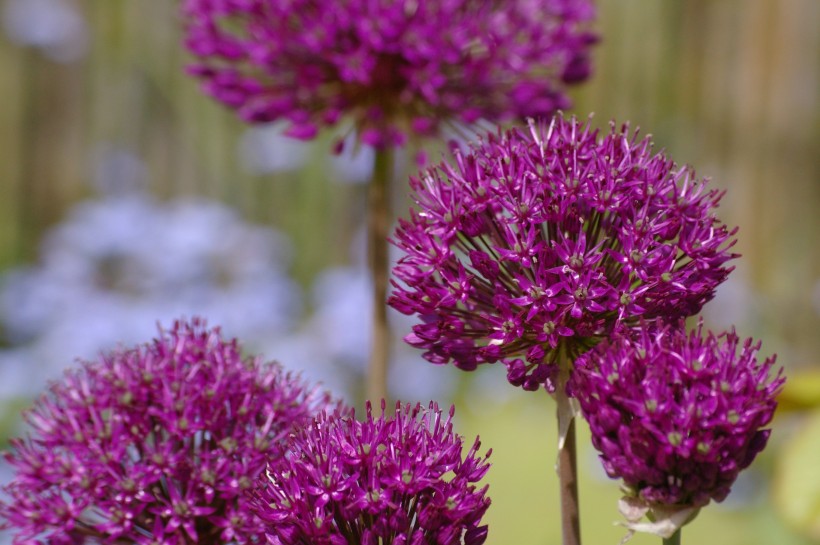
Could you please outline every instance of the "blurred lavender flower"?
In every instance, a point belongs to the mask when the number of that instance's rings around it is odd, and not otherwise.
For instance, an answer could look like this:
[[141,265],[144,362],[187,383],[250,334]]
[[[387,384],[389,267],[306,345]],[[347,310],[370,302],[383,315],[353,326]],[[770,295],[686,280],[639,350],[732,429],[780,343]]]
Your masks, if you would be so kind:
[[[29,349],[16,347],[0,350],[0,414],[7,411],[7,414],[16,413],[17,409],[12,409],[9,402],[26,400],[32,393],[32,382],[37,382],[40,378],[37,372],[31,372],[32,362],[32,353]],[[0,544],[4,544],[2,533],[0,533]],[[5,430],[6,435],[11,430]],[[0,467],[2,467],[2,460],[0,460]],[[0,484],[7,481],[0,480]]]
[[87,49],[88,33],[85,20],[74,6],[65,0],[5,0],[2,11],[3,27],[10,40],[18,45],[38,48],[51,60],[57,62],[72,62],[82,57]]
[[399,281],[388,303],[403,313],[417,315],[420,321],[406,338],[409,344],[426,350],[424,357],[437,365],[453,361],[460,369],[473,370],[480,364],[504,361],[509,383],[534,391],[544,384],[552,391],[560,358],[571,361],[611,333],[617,325],[636,326],[641,318],[672,318],[696,314],[732,269],[724,264],[736,256],[728,250],[735,244],[734,234],[713,214],[722,195],[652,148],[651,138],[640,139],[626,125],[601,136],[587,124],[557,116],[551,123],[531,123],[530,131],[514,130],[500,135],[491,134],[466,152],[455,150],[454,164],[443,164],[411,182],[417,207],[395,232],[395,244],[406,253],[393,271]]
[[307,159],[309,147],[306,143],[287,137],[284,133],[284,126],[280,123],[271,124],[251,127],[246,130],[239,143],[239,153],[244,167],[252,174],[265,174],[300,169]]
[[[331,171],[335,174],[332,179],[341,182],[355,184],[364,184],[372,180],[373,169],[375,158],[375,151],[370,147],[357,146],[358,137],[354,132],[345,137],[341,143],[339,151],[329,157]],[[402,161],[397,161],[395,166],[397,171],[401,172]]]
[[[239,154],[243,167],[252,174],[261,175],[300,170],[308,161],[311,148],[309,143],[294,139],[286,136],[283,122],[263,125],[255,125],[248,128],[241,137],[238,147]],[[355,130],[343,138],[337,152],[327,157],[329,163],[328,167],[335,173],[331,181],[350,184],[365,184],[372,178],[375,151],[371,148],[358,145]],[[396,170],[400,170],[402,162],[397,161]]]
[[285,274],[287,244],[275,231],[245,224],[224,205],[201,201],[184,201],[162,204],[134,195],[83,203],[72,210],[68,219],[48,234],[42,248],[40,265],[7,273],[0,288],[0,316],[8,341],[17,347],[27,346],[32,360],[27,368],[29,392],[40,390],[37,378],[55,373],[54,364],[64,366],[66,353],[88,359],[120,342],[133,343],[150,336],[154,324],[182,315],[202,315],[222,323],[226,332],[253,341],[291,328],[299,317],[301,302],[296,285]]
[[463,439],[452,431],[453,407],[446,417],[433,402],[426,411],[423,407],[397,404],[394,416],[387,415],[382,401],[382,414],[374,419],[369,402],[366,421],[360,422],[351,417],[323,414],[310,426],[299,431],[288,444],[289,456],[269,465],[268,478],[254,494],[257,498],[251,504],[258,516],[267,523],[272,539],[284,545],[374,545],[381,543],[388,545],[456,544],[479,545],[486,539],[487,527],[479,524],[491,501],[486,496],[487,485],[478,490],[476,485],[487,473],[489,451],[483,458],[478,455],[479,439],[463,454]]
[[704,333],[701,325],[688,335],[681,327],[646,328],[632,337],[620,335],[602,343],[578,359],[569,386],[578,400],[592,432],[592,441],[609,476],[622,479],[633,505],[664,509],[699,508],[714,500],[719,502],[726,498],[740,471],[749,465],[766,444],[771,430],[761,429],[770,422],[777,404],[775,398],[783,383],[782,370],[774,377],[769,376],[775,361],[774,355],[759,364],[756,357],[760,344],[748,339],[741,343],[734,330],[718,335]]
[[343,117],[351,118],[363,143],[376,147],[401,145],[409,135],[421,137],[437,134],[446,119],[471,124],[482,118],[494,121],[526,116],[547,115],[570,104],[564,92],[566,85],[585,80],[589,73],[589,48],[596,38],[586,29],[595,11],[590,0],[511,0],[504,2],[464,0],[439,1],[417,0],[379,2],[352,0],[323,3],[312,0],[185,0],[183,11],[187,24],[187,46],[200,60],[190,71],[203,80],[205,92],[234,109],[248,122],[290,121],[290,136],[312,139],[321,127],[334,125]]
[[33,431],[30,438],[12,440],[13,450],[5,456],[15,471],[14,480],[3,488],[9,499],[0,502],[0,513],[7,527],[17,528],[14,543],[43,542],[65,544],[125,541],[138,544],[210,542],[258,542],[263,539],[264,525],[249,512],[243,491],[249,489],[271,458],[283,455],[283,439],[320,411],[338,408],[329,397],[282,370],[280,366],[252,358],[242,359],[237,340],[223,341],[218,328],[209,329],[196,318],[188,323],[178,323],[150,344],[106,354],[95,363],[86,362],[81,369],[67,371],[62,381],[54,383],[25,416]]
[[148,174],[148,167],[138,154],[128,148],[108,142],[100,142],[94,146],[91,156],[91,169],[93,173],[91,184],[97,193],[108,197],[136,195],[147,190]]
[[[362,266],[328,268],[317,277],[312,290],[310,304],[313,310],[301,326],[285,335],[268,337],[258,346],[264,353],[276,353],[283,361],[304,371],[309,378],[319,380],[335,391],[343,391],[353,394],[363,381],[370,343],[372,311],[369,299],[372,287],[368,271]],[[454,386],[455,378],[452,374],[443,374],[431,367],[419,367],[419,352],[402,343],[394,343],[391,349],[391,365],[388,376],[391,393],[398,398],[411,399],[423,398],[441,400],[448,398]],[[397,336],[411,326],[410,319],[391,309],[389,323]],[[322,362],[323,366],[317,366],[316,362]]]

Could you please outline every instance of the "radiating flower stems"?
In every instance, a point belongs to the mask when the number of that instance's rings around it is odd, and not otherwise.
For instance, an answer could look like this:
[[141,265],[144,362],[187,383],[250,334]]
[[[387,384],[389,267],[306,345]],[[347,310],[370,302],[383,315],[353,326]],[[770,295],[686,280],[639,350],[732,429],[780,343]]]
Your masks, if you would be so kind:
[[681,532],[683,530],[679,528],[671,537],[667,538],[663,538],[662,543],[665,545],[681,545]]
[[555,392],[557,422],[559,438],[557,465],[561,511],[562,545],[581,545],[579,502],[577,480],[577,463],[576,430],[575,420],[570,400],[566,392],[566,385],[569,375],[569,362],[565,360],[559,362],[559,370],[558,385]]
[[370,359],[368,368],[366,388],[366,398],[375,403],[387,398],[387,373],[390,343],[386,301],[389,275],[388,242],[388,231],[390,227],[390,194],[389,190],[394,164],[394,149],[388,145],[376,150],[373,176],[368,189],[368,245],[369,265],[373,281],[372,314],[373,318]]

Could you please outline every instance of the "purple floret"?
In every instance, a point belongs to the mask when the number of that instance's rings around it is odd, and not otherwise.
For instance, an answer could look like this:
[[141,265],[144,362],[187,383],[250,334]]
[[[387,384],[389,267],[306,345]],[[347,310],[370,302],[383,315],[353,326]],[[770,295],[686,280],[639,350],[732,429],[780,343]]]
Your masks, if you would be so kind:
[[546,115],[570,105],[564,88],[587,78],[590,72],[589,48],[598,38],[588,30],[595,11],[591,0],[395,0],[385,1],[357,0],[186,0],[183,8],[187,47],[197,59],[190,72],[202,80],[205,92],[234,110],[247,122],[289,121],[292,137],[313,139],[322,127],[335,125],[342,118],[350,118],[364,144],[376,147],[400,145],[409,137],[420,138],[438,134],[445,120],[471,125],[482,118],[490,121]]
[[393,241],[405,253],[393,271],[398,281],[388,304],[407,315],[418,315],[420,322],[405,341],[425,350],[425,359],[440,364],[450,363],[469,371],[484,363],[504,362],[509,382],[526,390],[553,389],[558,357],[570,362],[618,328],[636,326],[640,320],[673,319],[697,313],[732,269],[725,264],[737,256],[729,251],[735,243],[734,232],[714,216],[722,194],[654,149],[650,138],[640,138],[625,125],[601,135],[587,123],[558,116],[549,123],[531,123],[530,128],[489,135],[465,152],[455,150],[453,159],[411,180],[416,206],[398,228]]
[[619,335],[601,344],[577,360],[570,386],[579,402],[592,433],[592,441],[609,476],[622,479],[631,494],[650,505],[702,507],[712,500],[720,502],[726,497],[739,472],[748,466],[766,445],[770,430],[764,428],[771,420],[777,404],[775,398],[784,381],[782,370],[773,377],[769,376],[775,361],[774,355],[759,364],[756,357],[760,344],[748,339],[742,343],[734,331],[705,335],[701,326],[688,335],[682,328],[650,328],[630,337]]
[[394,415],[385,414],[383,401],[381,416],[374,417],[368,402],[366,421],[358,421],[353,417],[328,414],[318,417],[314,424],[296,434],[290,442],[287,457],[269,466],[267,479],[262,478],[253,505],[260,518],[267,522],[271,541],[283,545],[481,545],[487,537],[487,527],[479,524],[491,501],[486,495],[487,486],[478,489],[477,484],[488,470],[487,454],[483,457],[478,455],[479,439],[464,454],[463,439],[452,430],[453,408],[446,416],[432,402],[428,408],[397,404]]
[[322,410],[338,406],[327,395],[285,371],[277,364],[242,357],[236,340],[223,341],[218,328],[209,329],[196,319],[176,325],[149,344],[103,355],[100,360],[69,371],[44,394],[24,416],[31,427],[30,437],[13,440],[6,458],[14,471],[14,480],[3,489],[7,496],[0,504],[3,526],[15,529],[15,544],[42,543],[56,544],[108,543],[167,544],[247,542],[264,542],[264,526],[248,509],[244,492],[252,486],[270,458],[283,455],[283,440]]

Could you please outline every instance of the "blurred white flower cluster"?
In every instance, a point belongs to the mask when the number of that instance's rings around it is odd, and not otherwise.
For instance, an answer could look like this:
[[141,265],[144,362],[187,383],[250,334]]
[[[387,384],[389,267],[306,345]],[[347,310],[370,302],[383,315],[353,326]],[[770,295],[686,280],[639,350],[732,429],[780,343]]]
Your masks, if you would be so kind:
[[[226,335],[239,338],[246,350],[303,372],[308,379],[320,381],[339,395],[354,399],[360,394],[370,347],[371,313],[369,276],[364,266],[329,269],[320,274],[305,305],[297,283],[286,274],[291,250],[287,239],[272,229],[246,224],[234,211],[219,203],[201,200],[181,200],[162,204],[136,192],[125,191],[94,201],[82,202],[70,211],[66,220],[47,234],[41,245],[39,262],[32,266],[14,269],[0,276],[0,323],[8,348],[0,352],[0,399],[32,396],[76,359],[94,359],[101,351],[147,341],[155,336],[157,325],[168,328],[175,319],[197,315],[222,328]],[[419,352],[405,345],[400,339],[410,328],[401,314],[391,311],[395,334],[390,382],[393,396],[408,400],[439,399],[450,391],[453,374],[422,361]],[[302,316],[304,307],[312,308],[310,315]]]
[[38,391],[47,379],[77,358],[92,358],[102,350],[152,339],[158,323],[168,328],[173,320],[182,316],[202,315],[212,324],[222,325],[225,334],[253,340],[292,329],[300,316],[301,300],[296,284],[285,274],[289,251],[287,241],[272,230],[245,224],[234,212],[220,204],[203,201],[156,202],[144,196],[129,195],[79,203],[64,222],[49,232],[42,243],[40,261],[36,265],[7,272],[0,283],[0,321],[10,348],[0,355],[0,395],[27,395]]
[[[270,339],[262,351],[293,367],[304,369],[314,379],[320,380],[333,390],[343,395],[358,397],[362,394],[370,348],[372,327],[371,284],[369,274],[364,266],[331,268],[322,272],[314,283],[311,296],[311,306],[315,309],[301,327],[289,337]],[[406,401],[431,400],[448,403],[457,378],[453,366],[437,367],[423,360],[420,351],[407,345],[401,338],[410,331],[411,319],[389,308],[388,314],[393,333],[388,384],[392,397]],[[325,362],[329,367],[322,369],[311,362]]]
[[17,45],[39,49],[49,59],[56,62],[66,63],[76,61],[84,55],[88,47],[88,31],[86,22],[75,3],[69,0],[5,0],[2,6],[2,24],[8,38]]
[[[240,139],[237,152],[244,169],[251,174],[261,175],[300,170],[309,161],[312,144],[285,135],[286,123],[270,123],[247,128]],[[327,162],[327,170],[334,174],[328,178],[331,183],[352,184],[366,184],[371,178],[375,152],[368,146],[356,146],[356,132],[349,131],[343,139],[340,152],[328,155],[324,148],[320,152]]]

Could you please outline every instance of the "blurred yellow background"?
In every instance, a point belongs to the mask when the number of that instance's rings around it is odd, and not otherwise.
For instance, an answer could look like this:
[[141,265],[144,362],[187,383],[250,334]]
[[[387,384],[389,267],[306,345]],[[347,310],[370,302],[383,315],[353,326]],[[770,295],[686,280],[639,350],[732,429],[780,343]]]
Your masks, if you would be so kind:
[[[592,111],[600,128],[611,119],[641,127],[678,162],[687,163],[727,192],[720,211],[722,221],[740,227],[736,270],[704,312],[707,322],[718,329],[735,324],[740,335],[763,339],[763,355],[775,352],[790,377],[770,445],[724,505],[708,507],[683,533],[683,543],[758,544],[820,544],[820,234],[820,2],[812,0],[602,0],[597,28],[603,38],[594,53],[593,79],[574,91],[575,113],[584,118]],[[303,167],[264,175],[247,164],[239,147],[248,131],[232,114],[198,92],[197,83],[185,75],[176,2],[169,0],[61,0],[76,16],[72,27],[51,27],[22,35],[9,24],[12,0],[2,0],[5,34],[0,35],[0,268],[36,261],[41,235],[64,218],[70,206],[101,191],[93,185],[101,149],[124,149],[141,160],[150,191],[162,199],[201,195],[235,206],[246,220],[273,226],[291,236],[294,251],[290,273],[305,287],[326,267],[350,262],[350,247],[364,216],[364,186],[328,183],[333,172],[327,160],[330,136],[311,145]],[[481,435],[484,445],[493,448],[489,544],[559,544],[554,464],[555,429],[552,404],[546,395],[512,391],[501,369],[489,368],[467,377],[442,368],[442,374],[462,380],[453,396],[462,434]],[[589,544],[617,544],[625,532],[616,526],[618,486],[605,478],[582,432],[580,461],[583,535]],[[399,214],[406,208],[403,178],[394,186]],[[657,543],[657,537],[635,536],[632,544]],[[2,421],[15,422],[15,411],[8,405]],[[55,28],[66,34],[62,43],[54,38]],[[57,2],[22,0],[48,7]]]

